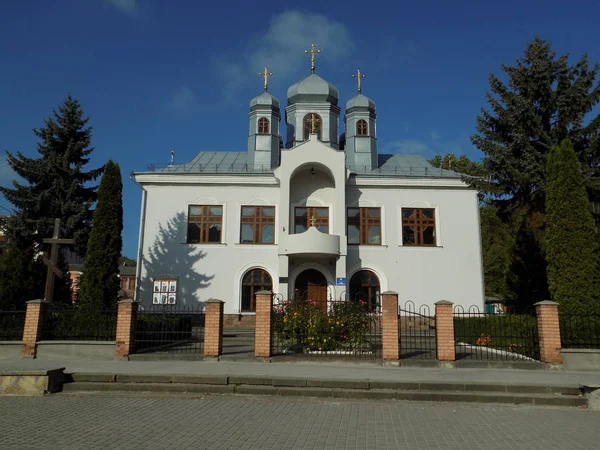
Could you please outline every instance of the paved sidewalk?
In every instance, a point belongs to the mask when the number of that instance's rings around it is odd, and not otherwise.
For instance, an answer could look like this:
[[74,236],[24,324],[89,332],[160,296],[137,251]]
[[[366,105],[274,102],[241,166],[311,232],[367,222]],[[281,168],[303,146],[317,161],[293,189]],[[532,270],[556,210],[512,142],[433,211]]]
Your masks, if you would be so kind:
[[65,367],[65,373],[155,374],[182,375],[262,376],[267,377],[348,380],[362,380],[419,382],[484,382],[488,383],[577,386],[582,384],[596,386],[600,385],[600,372],[571,372],[559,370],[476,369],[468,369],[401,367],[360,364],[314,363],[303,364],[295,363],[226,362],[222,361],[137,361],[65,359],[53,361],[48,361],[25,359],[0,360],[0,372],[11,370],[29,370]]

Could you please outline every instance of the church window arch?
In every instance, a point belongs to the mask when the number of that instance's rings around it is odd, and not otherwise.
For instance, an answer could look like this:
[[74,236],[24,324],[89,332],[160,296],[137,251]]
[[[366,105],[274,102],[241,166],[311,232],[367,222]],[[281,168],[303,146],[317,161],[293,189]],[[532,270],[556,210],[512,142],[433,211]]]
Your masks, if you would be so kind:
[[273,284],[272,279],[268,272],[261,268],[253,268],[246,272],[242,279],[242,287],[241,294],[242,298],[241,307],[241,312],[256,312],[256,293],[263,290],[272,291],[273,289]]
[[356,128],[356,135],[359,136],[368,136],[368,125],[366,121],[362,119],[357,121]]
[[258,120],[258,134],[269,134],[270,130],[270,124],[268,119],[264,117],[263,117]]
[[304,116],[303,123],[303,140],[308,140],[310,134],[317,134],[318,139],[321,140],[322,138],[322,119],[320,115],[315,113],[310,113]]
[[370,270],[360,270],[352,275],[349,285],[350,297],[351,301],[360,301],[365,302],[370,310],[376,311],[380,311],[380,281],[376,274]]

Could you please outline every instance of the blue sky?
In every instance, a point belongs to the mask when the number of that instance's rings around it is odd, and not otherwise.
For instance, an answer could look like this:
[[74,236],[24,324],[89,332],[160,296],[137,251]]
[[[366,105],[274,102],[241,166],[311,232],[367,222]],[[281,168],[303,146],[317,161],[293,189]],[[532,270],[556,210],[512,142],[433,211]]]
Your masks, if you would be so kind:
[[[377,102],[379,151],[431,156],[452,151],[478,158],[482,157],[469,141],[479,109],[484,106],[489,72],[500,73],[501,63],[512,64],[536,34],[551,41],[557,53],[570,52],[573,61],[587,51],[592,62],[600,61],[597,19],[600,15],[600,3],[596,0],[463,1],[424,0],[419,2],[346,2],[303,1],[300,8],[269,0],[216,2],[185,0],[54,0],[50,2],[32,0],[4,1],[0,7],[0,150],[21,151],[28,156],[36,156],[36,140],[30,129],[41,126],[42,122],[69,92],[80,101],[94,129],[92,167],[102,165],[109,157],[120,164],[124,181],[124,254],[133,258],[136,254],[141,191],[128,177],[130,171],[142,171],[151,163],[168,163],[170,148],[176,151],[176,162],[190,161],[199,150],[242,150],[246,149],[248,101],[262,91],[262,80],[257,74],[266,64],[273,73],[269,90],[284,103],[287,87],[310,73],[310,63],[303,51],[313,42],[324,52],[317,59],[317,73],[339,88],[342,106],[357,90],[351,75],[359,67],[366,75],[362,92]],[[7,184],[14,176],[0,157],[0,183]]]

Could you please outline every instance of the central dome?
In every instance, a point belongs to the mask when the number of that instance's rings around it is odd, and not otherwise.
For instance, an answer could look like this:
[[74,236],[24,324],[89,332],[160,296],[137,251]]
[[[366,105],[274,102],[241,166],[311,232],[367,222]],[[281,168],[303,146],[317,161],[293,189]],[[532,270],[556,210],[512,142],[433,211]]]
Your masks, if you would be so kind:
[[327,102],[337,106],[339,98],[339,92],[334,86],[315,74],[311,74],[290,87],[287,92],[287,100],[289,105],[306,102]]

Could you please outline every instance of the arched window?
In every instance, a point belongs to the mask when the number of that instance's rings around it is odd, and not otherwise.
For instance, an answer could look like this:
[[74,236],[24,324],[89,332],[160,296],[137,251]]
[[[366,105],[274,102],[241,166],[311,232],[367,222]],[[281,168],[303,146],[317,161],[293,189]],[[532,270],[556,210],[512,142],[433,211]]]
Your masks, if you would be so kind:
[[322,119],[318,114],[314,113],[309,113],[304,117],[303,122],[303,140],[308,140],[310,134],[314,133],[317,134],[318,139],[321,140],[322,138]]
[[258,134],[269,134],[269,120],[263,117],[258,120]]
[[369,305],[369,309],[376,311],[380,311],[380,285],[378,277],[372,272],[368,270],[362,270],[357,272],[351,277],[349,285],[350,295],[351,301],[364,301]]
[[272,280],[269,274],[264,269],[250,269],[244,276],[242,280],[242,301],[241,308],[242,312],[255,312],[256,308],[256,298],[255,294],[260,291],[265,290],[272,291],[273,287]]
[[356,135],[359,136],[368,136],[368,125],[366,121],[361,119],[360,121],[359,119],[356,125]]

